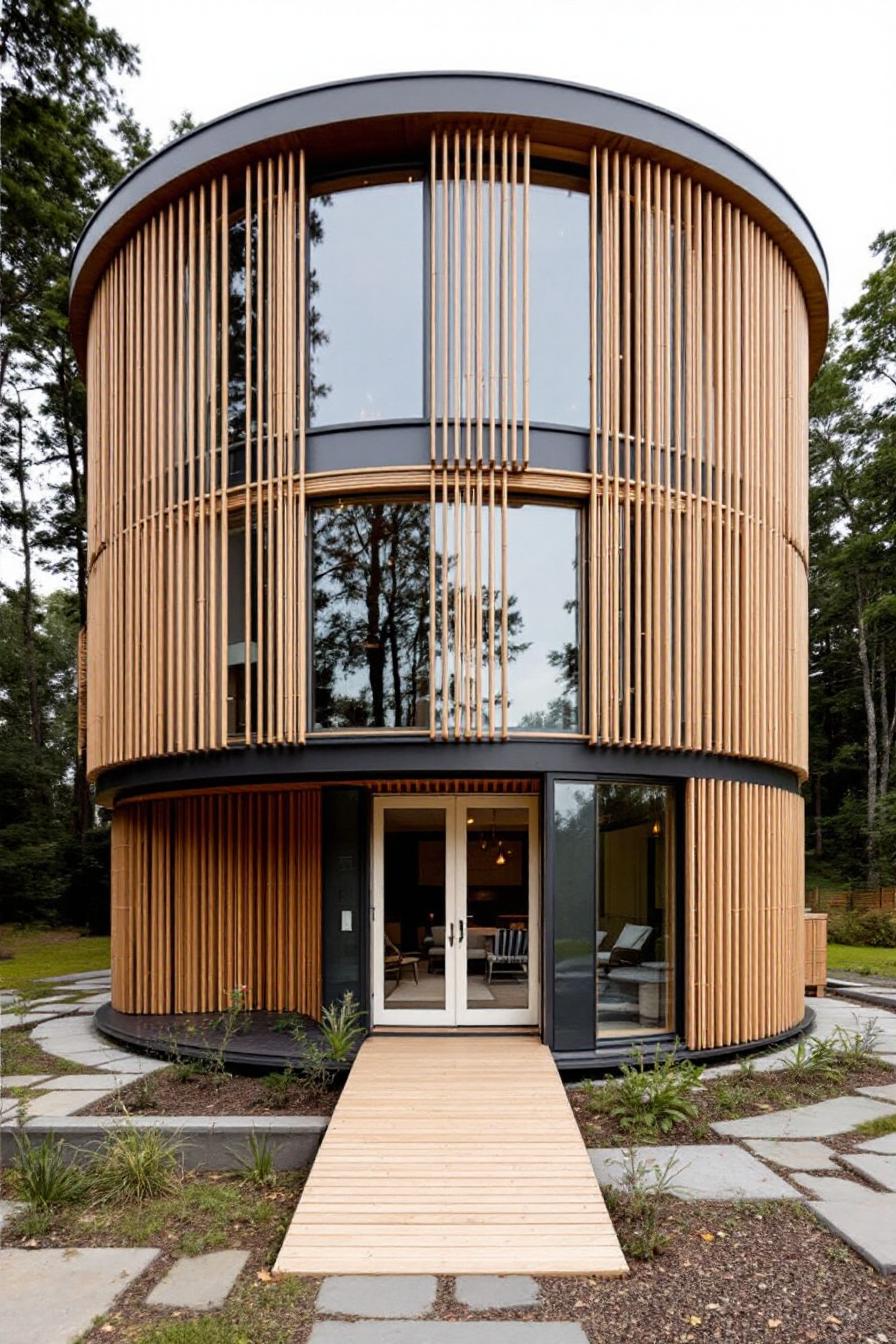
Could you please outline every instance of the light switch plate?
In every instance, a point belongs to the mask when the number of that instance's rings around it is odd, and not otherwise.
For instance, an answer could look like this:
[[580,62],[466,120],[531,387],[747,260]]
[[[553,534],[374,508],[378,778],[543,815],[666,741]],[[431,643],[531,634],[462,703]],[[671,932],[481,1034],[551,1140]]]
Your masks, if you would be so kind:
[[341,931],[346,932],[352,932],[352,910],[341,910]]

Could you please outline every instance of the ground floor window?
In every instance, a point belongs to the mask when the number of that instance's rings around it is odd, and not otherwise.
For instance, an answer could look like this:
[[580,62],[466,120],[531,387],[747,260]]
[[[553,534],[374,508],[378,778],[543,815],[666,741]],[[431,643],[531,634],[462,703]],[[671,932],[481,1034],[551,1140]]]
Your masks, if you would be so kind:
[[586,1034],[600,1041],[612,1038],[638,1038],[675,1029],[675,798],[673,789],[661,784],[556,780],[553,795],[553,843],[557,1048],[584,1048]]

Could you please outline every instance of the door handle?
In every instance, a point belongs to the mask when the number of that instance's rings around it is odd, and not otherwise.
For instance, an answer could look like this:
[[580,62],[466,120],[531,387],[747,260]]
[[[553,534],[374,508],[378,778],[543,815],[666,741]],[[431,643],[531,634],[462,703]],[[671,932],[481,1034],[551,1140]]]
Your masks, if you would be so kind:
[[452,922],[449,927],[449,946],[454,946],[454,923]]
[[462,918],[459,922],[459,943],[462,943],[464,939],[464,921]]

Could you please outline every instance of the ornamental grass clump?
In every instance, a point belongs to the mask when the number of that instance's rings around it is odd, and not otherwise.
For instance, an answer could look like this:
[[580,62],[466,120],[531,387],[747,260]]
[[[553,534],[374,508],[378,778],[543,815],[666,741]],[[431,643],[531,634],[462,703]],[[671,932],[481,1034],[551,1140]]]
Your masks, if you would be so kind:
[[635,1050],[633,1065],[622,1064],[620,1078],[607,1085],[602,1109],[617,1121],[622,1130],[645,1136],[668,1133],[679,1124],[697,1117],[698,1109],[689,1094],[700,1083],[702,1069],[688,1061],[676,1063],[673,1053],[661,1057],[658,1051],[650,1066],[646,1062],[642,1051]]
[[329,1058],[335,1063],[343,1063],[347,1061],[355,1042],[364,1032],[363,1020],[364,1014],[350,990],[346,992],[338,1002],[328,1005],[323,1011],[320,1026],[320,1033],[324,1040]]
[[83,1172],[65,1160],[62,1142],[49,1134],[40,1144],[32,1144],[17,1133],[16,1138],[17,1151],[12,1170],[16,1195],[24,1200],[32,1211],[42,1211],[62,1204],[75,1202],[84,1195],[86,1184]]
[[92,1189],[98,1198],[111,1201],[142,1201],[156,1198],[169,1193],[175,1188],[181,1174],[181,1168],[176,1141],[151,1128],[143,1129],[128,1123],[111,1131],[97,1152],[89,1172]]

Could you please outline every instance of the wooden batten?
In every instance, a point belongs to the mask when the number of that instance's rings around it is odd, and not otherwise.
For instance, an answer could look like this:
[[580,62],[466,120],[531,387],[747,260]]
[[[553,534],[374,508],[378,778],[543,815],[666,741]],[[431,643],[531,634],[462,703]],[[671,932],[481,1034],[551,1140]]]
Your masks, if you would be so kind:
[[321,1007],[321,917],[320,789],[309,787],[294,790],[233,792],[129,802],[116,809],[112,822],[112,1004],[118,1011],[143,1013],[208,1012],[226,1008],[231,992],[242,987],[247,1008],[303,1012],[318,1018]]
[[708,1049],[777,1034],[800,1022],[803,1010],[803,802],[799,793],[739,782],[691,779],[686,789],[686,822],[689,839],[685,859],[685,905],[686,1043],[690,1049]]

